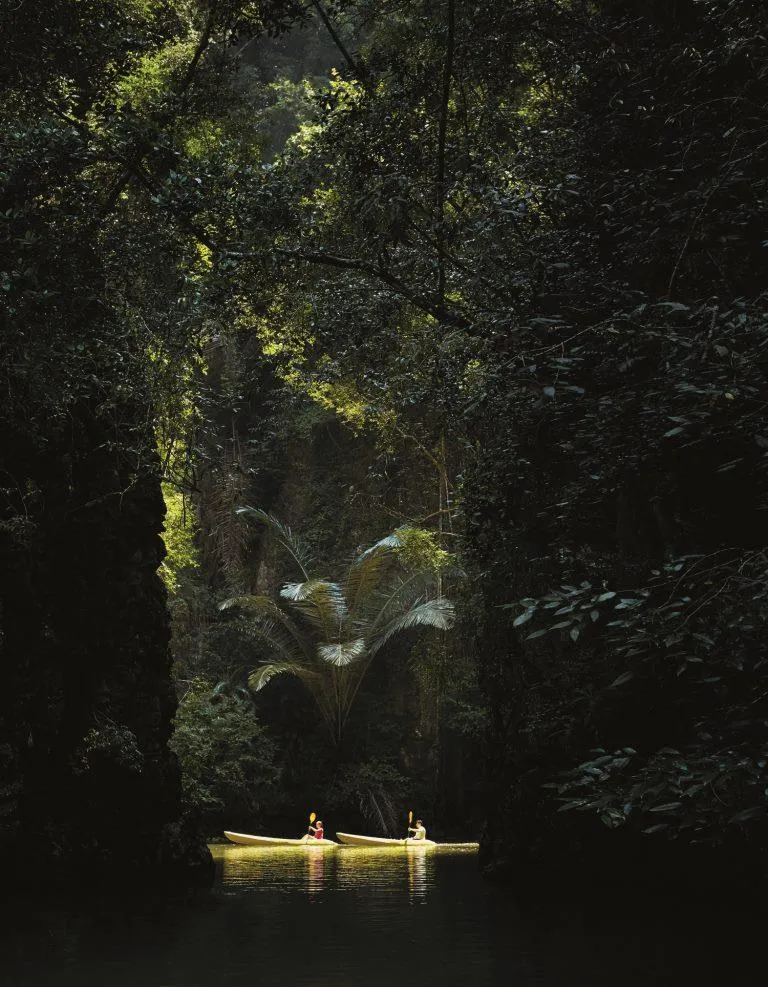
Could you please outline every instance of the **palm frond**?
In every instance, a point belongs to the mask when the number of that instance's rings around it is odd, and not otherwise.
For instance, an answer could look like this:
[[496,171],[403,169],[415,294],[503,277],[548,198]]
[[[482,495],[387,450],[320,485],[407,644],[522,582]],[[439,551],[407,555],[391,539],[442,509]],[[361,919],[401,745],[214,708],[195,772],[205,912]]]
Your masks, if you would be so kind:
[[317,645],[317,653],[322,660],[338,667],[344,667],[354,663],[367,653],[366,642],[362,637],[349,641],[334,643],[322,643]]
[[418,569],[407,574],[396,580],[391,580],[371,593],[358,615],[368,626],[371,634],[375,633],[378,627],[409,609],[415,604],[426,599],[437,586],[437,575],[430,570]]
[[441,630],[446,630],[453,626],[455,619],[455,609],[453,603],[444,597],[413,604],[405,613],[393,618],[384,625],[369,644],[369,652],[372,656],[389,640],[396,634],[412,629],[428,626]]
[[248,622],[245,628],[246,636],[261,643],[287,661],[291,662],[306,660],[306,652],[299,645],[295,638],[280,625],[268,619],[261,617]]
[[302,602],[313,596],[323,596],[334,609],[338,616],[345,616],[347,609],[343,590],[340,584],[319,578],[315,578],[301,583],[285,583],[280,592],[281,597],[292,602]]
[[350,611],[354,613],[359,609],[380,584],[384,572],[396,559],[396,555],[393,550],[397,545],[388,543],[395,536],[389,536],[367,550],[357,557],[350,566],[345,581],[345,592]]
[[363,552],[357,559],[360,560],[371,554],[383,551],[390,551],[394,549],[402,547],[403,544],[398,532],[399,529],[375,543]]
[[224,610],[238,607],[256,614],[261,620],[263,627],[268,622],[281,625],[288,633],[299,647],[310,659],[313,655],[312,644],[306,636],[288,614],[269,597],[261,595],[247,595],[226,600],[219,604],[219,609]]
[[302,583],[286,583],[280,591],[280,596],[291,603],[294,608],[326,639],[337,638],[341,633],[348,610],[342,587],[337,583],[321,579],[315,579]]
[[301,677],[305,670],[298,664],[287,662],[275,663],[263,664],[248,675],[248,683],[250,688],[253,692],[257,692],[264,688],[273,677],[285,674]]
[[239,507],[236,513],[264,525],[275,534],[280,545],[296,563],[305,579],[310,579],[309,572],[312,565],[313,559],[305,543],[291,531],[290,527],[271,514],[260,509],[249,507]]

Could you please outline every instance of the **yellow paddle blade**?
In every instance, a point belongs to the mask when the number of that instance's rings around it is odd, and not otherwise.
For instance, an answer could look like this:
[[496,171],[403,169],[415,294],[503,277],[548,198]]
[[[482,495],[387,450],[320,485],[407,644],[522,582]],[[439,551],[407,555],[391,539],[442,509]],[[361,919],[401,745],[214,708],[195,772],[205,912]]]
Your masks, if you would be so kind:
[[408,817],[408,821],[409,825],[410,825],[413,819],[413,814],[412,810],[409,810]]
[[316,816],[315,812],[311,812],[309,816],[309,820],[310,824],[314,823]]

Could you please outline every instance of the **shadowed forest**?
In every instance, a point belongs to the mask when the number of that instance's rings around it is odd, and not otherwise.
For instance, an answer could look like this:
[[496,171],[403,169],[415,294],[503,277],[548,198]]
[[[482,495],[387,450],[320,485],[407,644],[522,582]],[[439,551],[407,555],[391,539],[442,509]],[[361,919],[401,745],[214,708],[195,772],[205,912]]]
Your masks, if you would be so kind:
[[402,836],[409,809],[421,814],[435,840],[479,840],[486,873],[681,883],[761,880],[768,818],[768,482],[768,9],[744,0],[30,0],[3,5],[0,75],[0,656],[0,860],[11,875],[22,843],[35,838],[42,866],[63,873],[207,872],[205,840],[227,830],[300,836],[310,810],[322,814],[327,829]]

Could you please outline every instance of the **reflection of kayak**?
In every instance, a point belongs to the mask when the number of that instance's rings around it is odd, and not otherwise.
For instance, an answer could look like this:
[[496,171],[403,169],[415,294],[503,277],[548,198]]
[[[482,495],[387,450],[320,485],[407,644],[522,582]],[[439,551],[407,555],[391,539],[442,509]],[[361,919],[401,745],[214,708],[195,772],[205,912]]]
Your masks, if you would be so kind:
[[232,842],[241,845],[269,847],[285,847],[289,846],[304,847],[321,847],[338,846],[336,842],[324,839],[320,840],[312,838],[294,839],[252,835],[237,833],[229,831],[224,831],[224,835]]
[[414,847],[433,847],[437,845],[434,841],[426,839],[400,839],[373,837],[337,832],[336,834],[338,839],[342,844],[350,846],[367,847],[395,847],[399,846]]

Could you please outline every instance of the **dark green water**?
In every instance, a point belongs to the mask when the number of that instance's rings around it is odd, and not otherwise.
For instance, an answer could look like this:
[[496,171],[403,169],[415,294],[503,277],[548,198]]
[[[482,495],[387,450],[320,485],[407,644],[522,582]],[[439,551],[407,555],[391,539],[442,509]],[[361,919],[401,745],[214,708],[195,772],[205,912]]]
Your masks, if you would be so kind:
[[658,898],[639,901],[622,894],[586,908],[578,903],[515,901],[510,891],[489,885],[478,877],[476,855],[435,852],[344,850],[276,851],[235,847],[214,847],[218,877],[213,890],[175,899],[148,891],[141,896],[42,902],[31,892],[7,904],[0,932],[0,984],[16,987],[328,987],[432,987],[497,987],[653,987],[657,985],[756,984],[752,960],[762,956],[762,923],[736,918],[729,902],[701,902],[694,913]]

